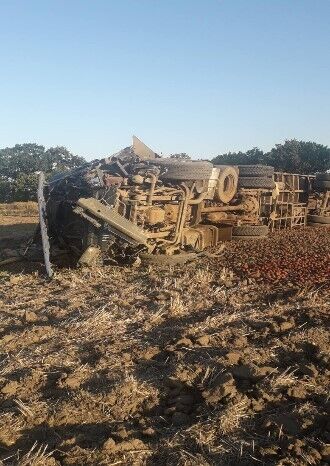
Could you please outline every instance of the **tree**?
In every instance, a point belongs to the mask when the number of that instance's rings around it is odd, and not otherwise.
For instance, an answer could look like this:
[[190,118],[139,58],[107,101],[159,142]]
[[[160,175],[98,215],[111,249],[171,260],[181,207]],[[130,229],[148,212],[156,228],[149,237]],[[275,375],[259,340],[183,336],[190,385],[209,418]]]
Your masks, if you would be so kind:
[[31,201],[36,200],[36,194],[38,182],[38,175],[34,173],[26,174],[20,173],[17,177],[12,184],[12,197],[14,201]]
[[224,165],[228,164],[235,165],[241,165],[256,164],[263,163],[264,155],[263,151],[256,147],[255,147],[245,153],[240,151],[231,153],[231,152],[226,153],[218,156],[213,159],[212,158],[212,162],[217,165]]
[[18,144],[11,148],[0,149],[0,175],[8,180],[15,180],[19,174],[31,174],[39,170],[44,170],[44,161],[43,159],[45,151],[44,146],[29,143],[25,144]]
[[25,144],[18,144],[11,148],[0,149],[0,202],[24,201],[36,199],[37,180],[37,172],[44,171],[47,177],[51,173],[61,171],[65,171],[77,167],[85,162],[84,158],[72,154],[64,147],[59,146],[45,150],[44,146],[31,143]]
[[312,174],[327,171],[330,167],[330,149],[326,146],[313,142],[307,142],[294,140],[288,140],[283,144],[277,144],[269,152],[265,153],[257,147],[245,152],[227,153],[215,157],[212,161],[214,164],[247,165],[260,164],[271,165],[278,171],[293,173]]
[[275,169],[286,172],[295,173],[315,174],[317,172],[323,172],[330,169],[330,149],[326,146],[313,142],[298,141],[294,139],[292,140],[288,140],[283,144],[278,144],[267,154],[266,160],[268,164],[274,166]]
[[12,199],[12,183],[6,180],[1,176],[0,179],[0,202],[10,202]]
[[85,163],[85,159],[82,157],[74,155],[68,151],[65,147],[61,146],[57,146],[48,149],[45,153],[45,163],[47,167],[46,172],[59,172],[69,170],[79,166]]

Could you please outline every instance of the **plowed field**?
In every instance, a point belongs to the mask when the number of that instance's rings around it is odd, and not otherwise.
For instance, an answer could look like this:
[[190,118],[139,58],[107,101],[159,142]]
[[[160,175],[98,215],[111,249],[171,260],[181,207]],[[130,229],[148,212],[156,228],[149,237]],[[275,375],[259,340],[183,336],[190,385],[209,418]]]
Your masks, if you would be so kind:
[[113,267],[57,271],[51,283],[25,263],[0,270],[0,457],[4,465],[254,465],[327,465],[330,459],[329,382],[329,262],[330,244],[329,229],[311,229],[298,232],[276,234],[267,239],[249,243],[229,243],[224,250],[215,250],[187,265],[171,267],[141,266],[133,268]]

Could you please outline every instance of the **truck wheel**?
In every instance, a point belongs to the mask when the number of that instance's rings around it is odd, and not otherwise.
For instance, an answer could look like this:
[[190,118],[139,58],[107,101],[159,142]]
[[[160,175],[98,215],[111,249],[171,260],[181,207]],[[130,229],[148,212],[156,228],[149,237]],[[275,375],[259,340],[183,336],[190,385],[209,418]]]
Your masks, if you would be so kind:
[[240,226],[234,226],[232,230],[232,235],[235,236],[265,236],[267,235],[269,231],[268,226],[264,225],[244,225]]
[[194,180],[206,180],[210,178],[213,169],[213,165],[209,162],[189,161],[185,162],[179,161],[172,161],[162,160],[162,162],[152,162],[156,165],[158,164],[162,167],[166,168],[166,172],[160,175],[160,179],[173,180],[183,181]]
[[275,188],[275,184],[272,178],[264,177],[239,177],[238,182],[238,187],[240,188],[253,189],[267,189],[271,190]]
[[274,173],[274,168],[270,166],[262,165],[240,165],[238,166],[239,170],[239,176],[242,177],[272,177]]
[[233,199],[236,194],[237,190],[238,180],[238,175],[236,170],[232,167],[226,167],[221,171],[218,179],[216,188],[215,195],[216,200],[227,204]]
[[329,224],[330,224],[330,216],[324,216],[312,215],[308,215],[307,218],[308,222],[312,223]]

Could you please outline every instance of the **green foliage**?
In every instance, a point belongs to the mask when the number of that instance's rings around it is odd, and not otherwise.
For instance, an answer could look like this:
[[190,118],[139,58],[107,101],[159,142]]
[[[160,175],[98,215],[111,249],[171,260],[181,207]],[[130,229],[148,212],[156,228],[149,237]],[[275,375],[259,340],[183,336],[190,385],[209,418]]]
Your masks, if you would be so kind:
[[85,163],[85,159],[82,157],[74,155],[68,151],[65,147],[61,146],[55,146],[57,147],[50,148],[45,152],[45,156],[44,158],[46,166],[45,170],[47,173],[54,172],[61,172],[75,168]]
[[11,202],[12,198],[12,183],[8,181],[1,176],[0,177],[0,202]]
[[13,183],[12,190],[12,194],[13,200],[18,201],[29,201],[36,200],[36,193],[38,182],[38,175],[33,173],[31,174],[20,173],[17,177]]
[[237,165],[262,164],[264,160],[265,155],[263,151],[256,147],[252,148],[254,149],[249,150],[245,153],[240,151],[231,153],[231,152],[219,155],[212,160],[213,163],[219,165],[224,165],[228,164]]
[[237,165],[260,164],[271,165],[278,171],[293,173],[313,174],[317,172],[323,172],[330,169],[330,149],[326,146],[312,142],[308,142],[293,140],[288,140],[283,144],[277,144],[272,148],[270,152],[266,153],[256,147],[246,152],[228,153],[217,156],[211,161],[215,164],[226,164]]
[[312,174],[318,172],[324,172],[330,168],[330,149],[326,146],[312,142],[308,142],[293,140],[288,140],[283,144],[277,144],[267,155],[268,164],[273,166],[278,170],[293,173],[301,173]]
[[37,172],[44,171],[48,177],[52,172],[65,171],[76,167],[86,162],[83,158],[72,154],[64,147],[56,147],[45,150],[45,146],[29,143],[25,144],[18,144],[11,148],[0,149],[0,202],[27,201],[36,199],[37,179],[38,179]]

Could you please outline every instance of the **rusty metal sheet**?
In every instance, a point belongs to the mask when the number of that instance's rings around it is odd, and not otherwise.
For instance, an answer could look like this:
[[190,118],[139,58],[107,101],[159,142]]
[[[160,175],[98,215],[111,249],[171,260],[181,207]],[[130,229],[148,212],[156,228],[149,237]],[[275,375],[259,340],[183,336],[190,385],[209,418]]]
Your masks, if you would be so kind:
[[218,229],[218,242],[229,241],[231,241],[232,237],[232,226],[230,225],[226,226],[220,226]]
[[154,159],[156,156],[155,152],[154,152],[139,139],[135,136],[133,136],[133,149],[134,153],[140,157],[142,159]]
[[95,198],[80,198],[77,202],[77,206],[81,207],[98,219],[102,220],[108,224],[110,229],[114,235],[121,237],[126,240],[130,239],[130,242],[137,244],[147,244],[147,237],[143,231],[136,225],[119,214],[116,210],[108,207]]

